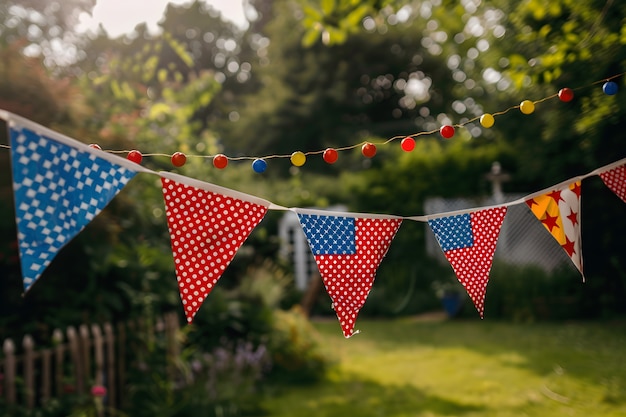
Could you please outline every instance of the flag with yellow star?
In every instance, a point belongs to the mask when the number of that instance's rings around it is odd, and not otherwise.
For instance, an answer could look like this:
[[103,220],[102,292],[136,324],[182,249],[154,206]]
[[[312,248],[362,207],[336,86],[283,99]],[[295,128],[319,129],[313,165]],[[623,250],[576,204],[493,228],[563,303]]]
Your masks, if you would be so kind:
[[580,217],[581,181],[575,181],[547,193],[529,197],[525,201],[533,213],[561,246],[565,251],[581,274],[583,273],[581,246]]

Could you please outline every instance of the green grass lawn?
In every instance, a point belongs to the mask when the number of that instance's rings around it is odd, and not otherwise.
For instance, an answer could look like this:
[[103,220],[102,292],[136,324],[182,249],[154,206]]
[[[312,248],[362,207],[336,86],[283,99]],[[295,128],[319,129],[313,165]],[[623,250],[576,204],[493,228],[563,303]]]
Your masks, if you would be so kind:
[[328,416],[503,416],[596,416],[609,417],[626,416],[626,324],[573,323],[551,324],[518,324],[484,321],[422,321],[408,318],[394,321],[377,321],[359,320],[356,327],[363,332],[348,339],[344,339],[337,321],[315,322],[324,347],[336,361],[325,381],[316,385],[285,387],[265,398],[263,406],[269,416],[323,417]]

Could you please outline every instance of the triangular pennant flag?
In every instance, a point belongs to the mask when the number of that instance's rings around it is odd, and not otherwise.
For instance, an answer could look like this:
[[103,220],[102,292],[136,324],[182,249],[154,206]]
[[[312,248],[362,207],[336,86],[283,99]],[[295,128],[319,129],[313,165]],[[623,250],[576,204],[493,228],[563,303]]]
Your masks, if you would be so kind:
[[507,211],[507,207],[503,206],[466,213],[429,219],[428,223],[435,235],[446,257],[450,263],[459,281],[465,288],[481,317],[484,318],[484,301],[494,254],[501,227]]
[[560,244],[582,275],[584,281],[581,246],[580,217],[581,195],[581,181],[576,181],[570,184],[567,184],[550,192],[527,199],[526,203],[534,214],[555,239]]
[[296,210],[302,227],[315,259],[327,291],[332,300],[333,306],[342,328],[344,337],[348,338],[354,334],[354,327],[359,312],[363,306],[374,282],[376,272],[403,220],[390,216],[371,216],[359,215],[355,217],[348,215],[331,215],[319,214],[324,212],[312,210]]
[[53,132],[43,135],[35,131],[48,131],[43,127],[32,130],[12,122],[9,126],[11,145],[11,156],[19,250],[25,292],[41,275],[62,247],[72,239],[108,204],[137,172],[110,161],[121,158],[90,148],[86,145]]
[[612,190],[619,198],[626,202],[626,165],[622,165],[617,167],[599,174],[602,180],[608,188]]
[[264,217],[270,205],[268,201],[211,184],[170,173],[161,173],[163,192],[179,290],[187,320],[190,324],[198,310],[242,245],[252,231]]

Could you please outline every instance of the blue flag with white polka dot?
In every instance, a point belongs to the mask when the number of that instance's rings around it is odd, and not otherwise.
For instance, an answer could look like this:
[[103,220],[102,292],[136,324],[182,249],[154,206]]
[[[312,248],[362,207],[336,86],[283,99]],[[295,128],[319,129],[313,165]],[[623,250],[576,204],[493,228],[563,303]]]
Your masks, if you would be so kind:
[[40,276],[59,251],[64,246],[74,237],[108,204],[136,173],[136,172],[115,164],[90,152],[73,147],[25,128],[11,126],[10,131],[12,172],[18,234],[18,241],[24,288],[25,293]]

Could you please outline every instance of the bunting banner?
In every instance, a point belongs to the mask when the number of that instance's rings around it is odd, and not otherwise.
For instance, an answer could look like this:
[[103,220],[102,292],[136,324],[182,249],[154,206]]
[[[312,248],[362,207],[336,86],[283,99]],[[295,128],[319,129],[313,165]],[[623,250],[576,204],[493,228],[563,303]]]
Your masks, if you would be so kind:
[[303,229],[336,314],[341,325],[344,337],[348,338],[355,334],[354,328],[358,314],[363,306],[372,287],[377,270],[402,222],[401,218],[381,215],[377,216],[345,213],[330,216],[328,211],[295,209]]
[[580,218],[581,192],[581,181],[576,181],[571,183],[566,183],[545,194],[531,196],[525,200],[526,203],[532,212],[561,246],[567,254],[581,274],[584,280],[581,246]]
[[507,210],[505,206],[450,215],[443,217],[430,217],[428,223],[435,235],[440,246],[451,265],[459,281],[465,288],[481,317],[484,318],[484,303],[487,285],[498,238]]
[[264,217],[271,203],[262,199],[175,174],[163,172],[160,173],[178,285],[187,321],[191,323],[198,310],[240,248],[252,231]]
[[97,216],[101,211],[142,168],[122,158],[93,149],[81,143],[54,133],[42,134],[43,129],[32,129],[18,123],[17,118],[8,125],[11,145],[11,158],[19,252],[25,293],[35,283],[60,250]]
[[616,194],[622,201],[626,202],[626,165],[621,165],[607,171],[601,172],[599,175],[602,180],[608,188]]
[[355,323],[371,289],[379,266],[404,219],[428,223],[459,281],[465,287],[482,319],[486,289],[499,234],[509,206],[525,203],[565,251],[583,275],[582,243],[580,230],[581,180],[597,174],[610,190],[626,203],[626,158],[514,201],[496,207],[474,208],[458,212],[406,217],[378,214],[348,213],[282,207],[260,198],[169,172],[156,172],[142,166],[139,152],[127,159],[85,144],[0,109],[0,118],[8,121],[10,146],[0,145],[10,150],[19,252],[25,293],[37,281],[59,251],[91,222],[138,172],[160,175],[179,290],[187,320],[190,324],[198,310],[242,245],[269,210],[293,210],[297,215],[346,338],[353,335]]

